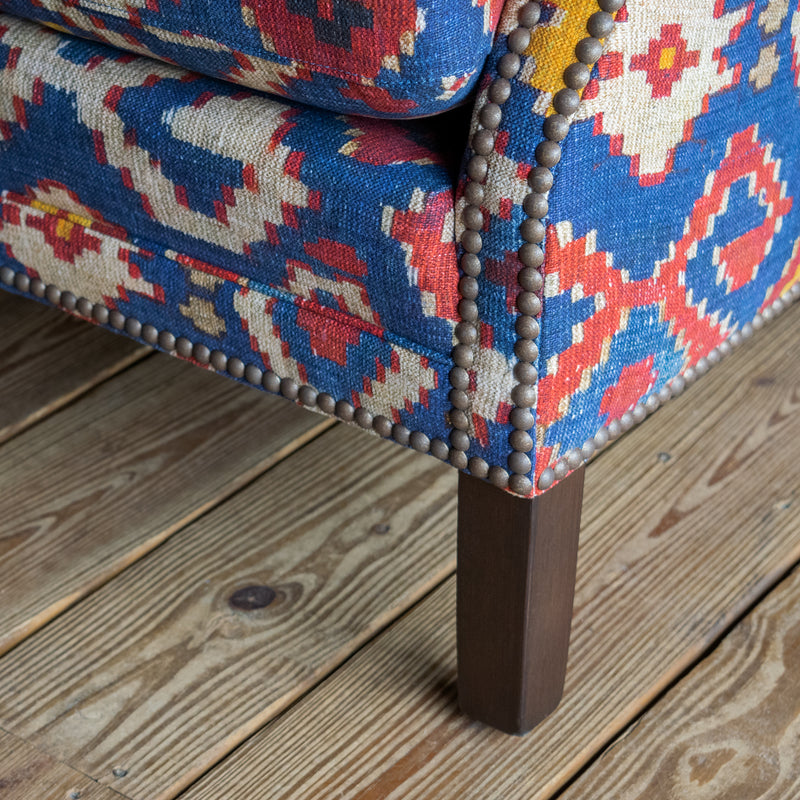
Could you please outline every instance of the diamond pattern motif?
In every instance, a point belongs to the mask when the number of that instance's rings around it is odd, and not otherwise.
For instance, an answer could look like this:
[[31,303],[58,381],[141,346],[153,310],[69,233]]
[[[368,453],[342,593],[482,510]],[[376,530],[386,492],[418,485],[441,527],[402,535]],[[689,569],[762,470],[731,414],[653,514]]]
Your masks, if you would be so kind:
[[681,33],[681,25],[677,24],[662,25],[660,39],[651,39],[647,54],[636,54],[631,58],[630,65],[632,71],[641,70],[647,74],[647,82],[651,88],[651,97],[656,98],[671,96],[673,84],[681,80],[684,70],[698,67],[700,60],[700,50],[687,50],[687,44]]
[[0,9],[128,51],[149,55],[197,72],[337,112],[362,113],[372,117],[417,117],[438,113],[465,101],[475,84],[490,49],[504,0],[247,0],[189,2],[146,0],[0,0]]

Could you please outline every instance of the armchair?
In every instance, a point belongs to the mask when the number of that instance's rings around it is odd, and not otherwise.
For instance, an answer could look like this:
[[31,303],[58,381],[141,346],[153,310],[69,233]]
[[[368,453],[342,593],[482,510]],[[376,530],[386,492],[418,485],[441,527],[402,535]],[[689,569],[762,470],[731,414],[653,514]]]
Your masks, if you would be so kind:
[[205,367],[440,459],[460,470],[458,560],[459,698],[464,711],[505,731],[523,734],[554,708],[560,699],[567,656],[585,461],[689,385],[800,294],[800,4],[795,0],[690,0],[678,5],[640,0],[269,0],[0,0],[0,287],[46,302]]

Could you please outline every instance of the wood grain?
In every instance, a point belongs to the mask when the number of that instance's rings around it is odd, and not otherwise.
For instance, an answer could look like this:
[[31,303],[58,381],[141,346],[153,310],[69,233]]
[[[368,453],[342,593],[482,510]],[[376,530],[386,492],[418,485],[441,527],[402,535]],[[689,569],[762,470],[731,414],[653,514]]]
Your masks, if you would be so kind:
[[[622,800],[685,800],[715,800],[719,798],[794,800],[800,795],[800,625],[800,572],[796,571],[752,611],[723,640],[718,648],[618,739],[560,798],[574,800],[601,797]],[[794,495],[791,513],[797,514],[800,498]]]
[[200,369],[157,354],[96,388],[84,398],[7,442],[0,450],[0,654],[197,517],[330,425],[329,421],[244,386],[238,386]]
[[0,796],[5,800],[122,800],[123,796],[47,755],[20,739],[0,730]]
[[459,708],[472,718],[511,734],[525,734],[558,706],[562,696],[568,655],[581,517],[584,471],[581,467],[546,493],[534,499],[516,497],[470,475],[459,474],[457,597],[457,648]]
[[56,309],[46,307],[29,299],[0,290],[0,339],[2,346],[0,357],[0,443],[73,400],[78,396],[150,353],[150,348],[72,317]]
[[[343,426],[336,426],[170,540],[0,660],[0,725],[42,750],[132,797],[150,800],[172,797],[343,661],[373,635],[451,573],[455,564],[456,473],[440,462]],[[125,767],[126,777],[114,777],[113,767]]]
[[793,308],[679,399],[673,400],[652,419],[626,436],[588,468],[571,649],[564,700],[558,710],[524,739],[509,737],[466,719],[456,711],[454,587],[452,580],[349,661],[346,666],[249,741],[183,795],[181,800],[262,797],[266,785],[270,799],[427,800],[527,800],[550,797],[638,714],[646,704],[717,641],[726,625],[772,586],[800,557],[797,516],[787,503],[798,496],[794,448],[785,445],[800,440],[800,361],[797,357],[799,308]]

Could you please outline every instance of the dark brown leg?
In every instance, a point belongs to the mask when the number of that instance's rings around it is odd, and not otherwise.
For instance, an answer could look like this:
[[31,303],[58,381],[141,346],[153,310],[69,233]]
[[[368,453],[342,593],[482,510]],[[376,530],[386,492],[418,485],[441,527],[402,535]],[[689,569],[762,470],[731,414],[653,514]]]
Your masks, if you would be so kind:
[[483,481],[461,473],[459,485],[457,596],[458,688],[460,706],[466,714],[508,733],[525,734],[558,706],[563,691],[570,632],[583,488],[583,468],[532,501],[511,495]]

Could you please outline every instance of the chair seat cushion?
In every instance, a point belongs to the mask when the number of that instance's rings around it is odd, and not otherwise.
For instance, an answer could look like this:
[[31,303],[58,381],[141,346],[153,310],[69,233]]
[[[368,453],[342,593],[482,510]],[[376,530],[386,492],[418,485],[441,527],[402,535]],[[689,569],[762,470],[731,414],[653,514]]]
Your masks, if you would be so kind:
[[502,5],[501,0],[271,0],[29,0],[0,0],[0,9],[132,51],[151,55],[184,67],[326,109],[382,117],[422,116],[440,112],[460,102],[468,95],[489,52]]
[[9,16],[0,14],[0,266],[22,274],[38,288],[71,293],[90,312],[93,303],[130,320],[129,332],[166,331],[197,346],[281,377],[399,422],[408,412],[429,413],[443,427],[447,401],[449,358],[456,315],[458,273],[454,240],[452,168],[440,154],[434,120],[396,122],[350,118],[277,100]]

